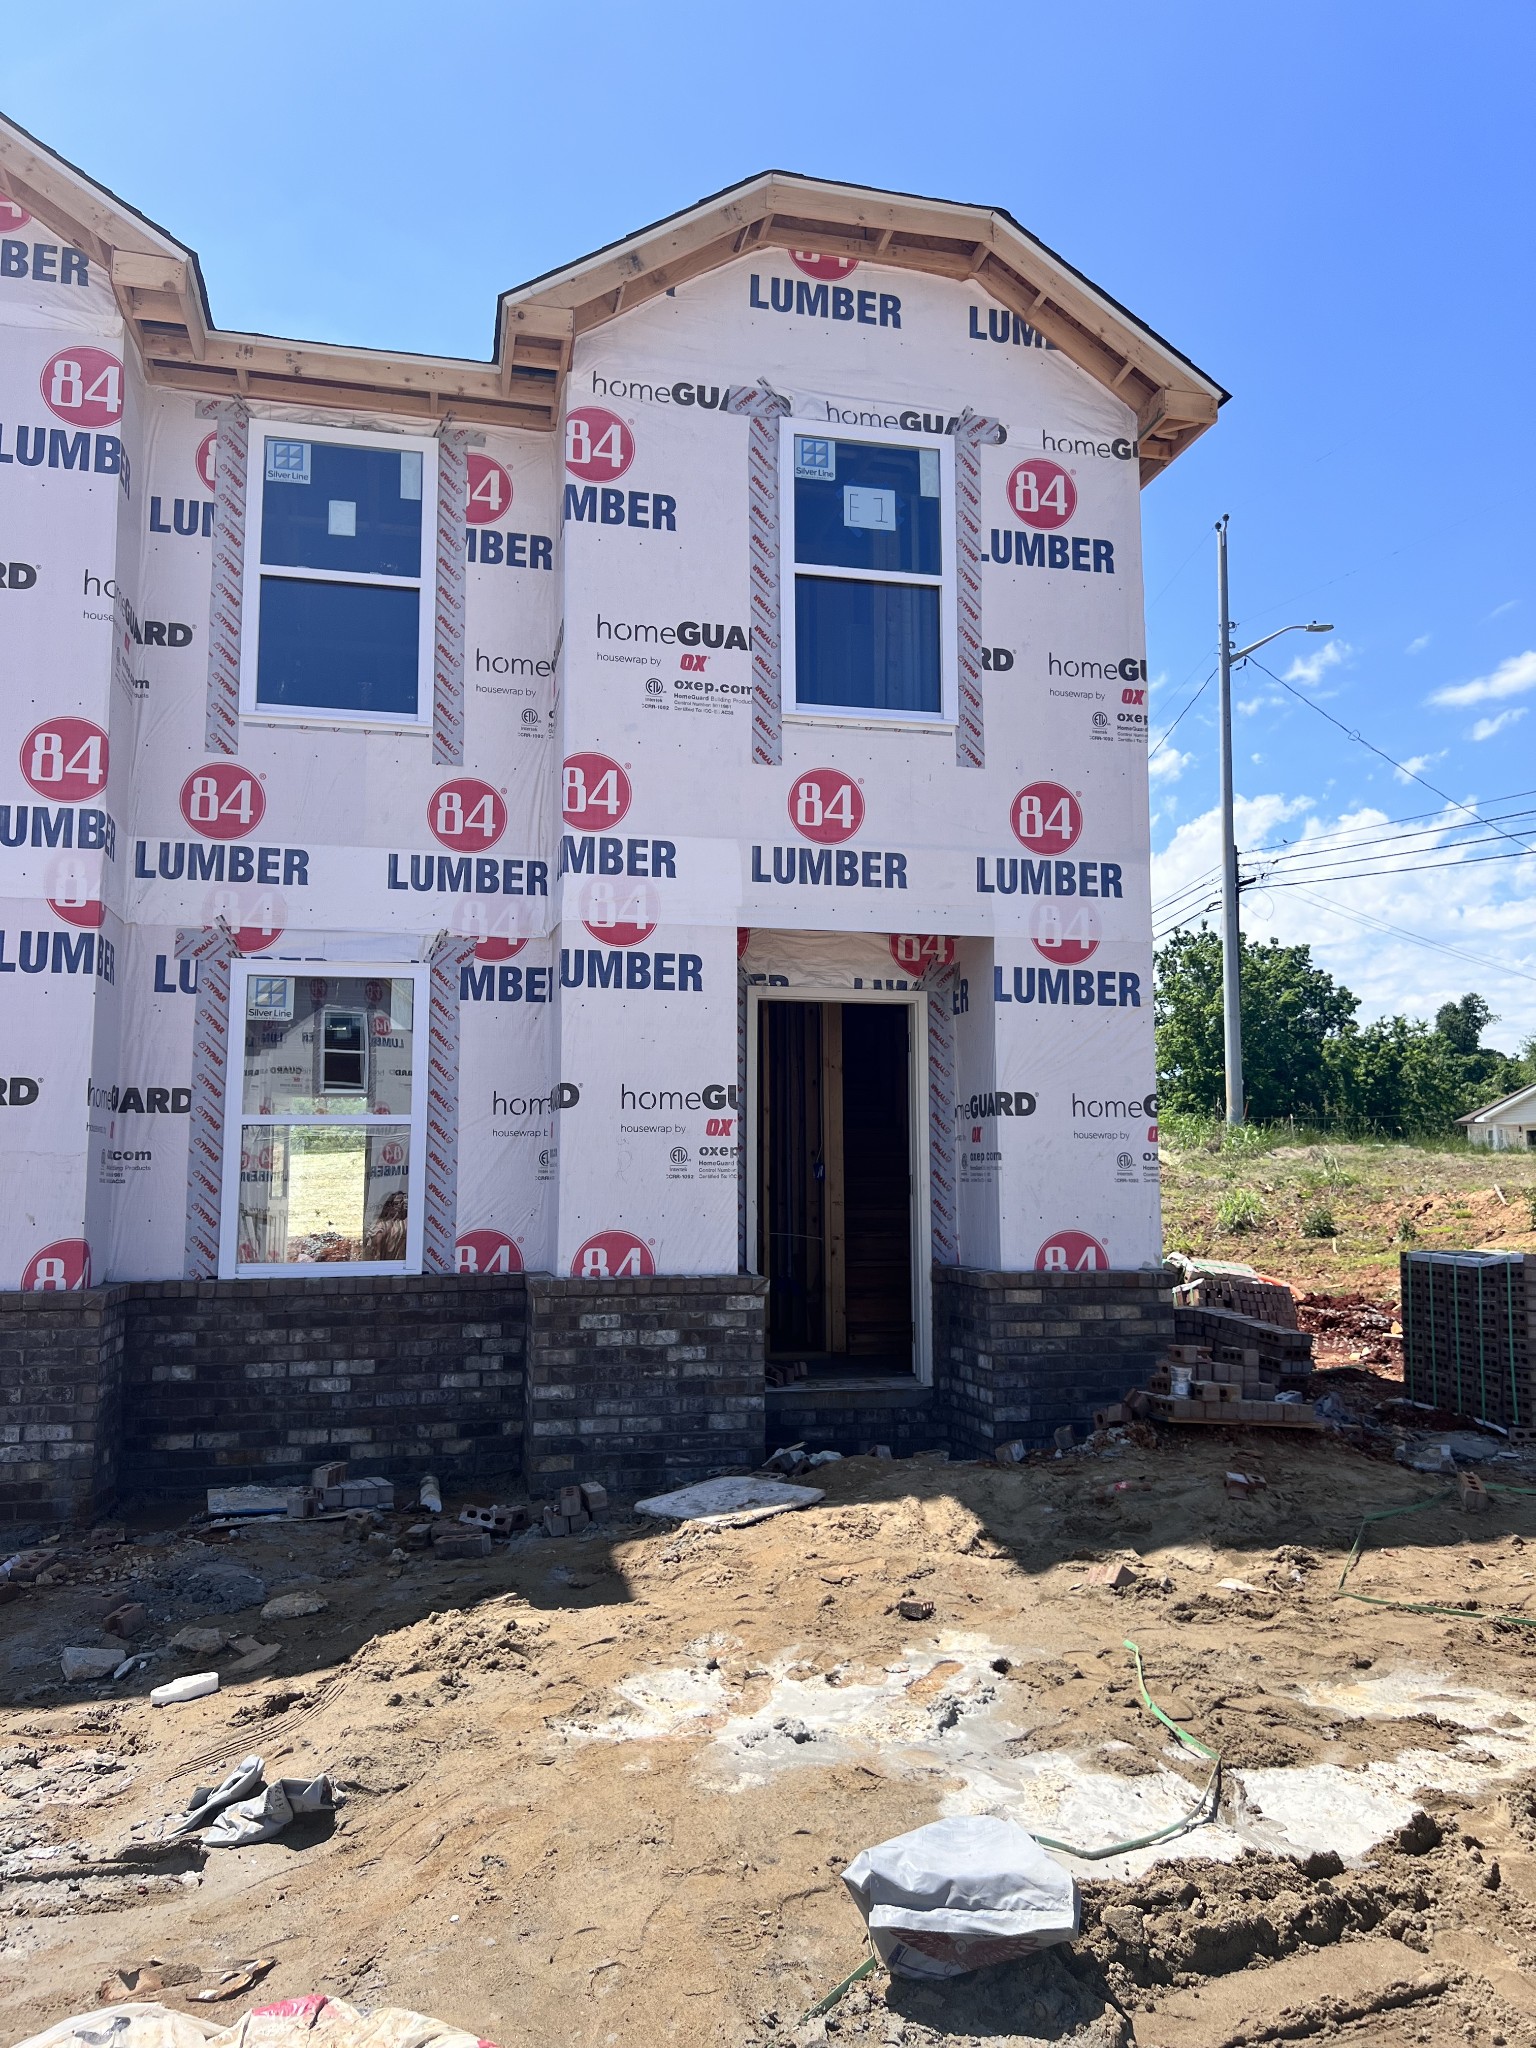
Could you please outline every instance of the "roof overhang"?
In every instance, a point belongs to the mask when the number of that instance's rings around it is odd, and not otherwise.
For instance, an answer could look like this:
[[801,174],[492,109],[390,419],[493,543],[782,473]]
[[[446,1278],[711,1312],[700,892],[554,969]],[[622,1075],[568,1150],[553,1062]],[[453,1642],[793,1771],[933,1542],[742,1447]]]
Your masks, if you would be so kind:
[[210,395],[278,404],[372,409],[430,420],[452,418],[548,432],[559,424],[574,340],[678,285],[757,251],[808,249],[969,283],[1021,318],[1130,408],[1137,422],[1142,481],[1150,480],[1212,423],[1227,394],[1211,378],[999,209],[957,204],[768,171],[499,298],[494,358],[488,363],[227,332],[213,325],[196,253],[9,121],[0,118],[0,187],[103,267],[152,383]]
[[975,286],[1021,318],[1130,408],[1137,420],[1143,482],[1149,480],[1211,424],[1228,394],[1207,375],[999,209],[920,198],[770,171],[502,296],[497,355],[510,361],[525,322],[532,332],[576,338],[681,284],[753,252],[810,250],[951,279]]

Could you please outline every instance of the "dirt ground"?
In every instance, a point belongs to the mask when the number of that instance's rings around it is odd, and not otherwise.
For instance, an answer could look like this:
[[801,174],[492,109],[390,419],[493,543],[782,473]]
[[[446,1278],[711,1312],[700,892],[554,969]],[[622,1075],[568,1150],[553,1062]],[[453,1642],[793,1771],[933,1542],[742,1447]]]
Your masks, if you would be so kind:
[[1437,1146],[1387,1141],[1362,1143],[1328,1140],[1292,1144],[1278,1127],[1246,1127],[1235,1133],[1174,1117],[1161,1125],[1162,1190],[1166,1246],[1193,1256],[1245,1261],[1288,1281],[1297,1289],[1397,1300],[1400,1251],[1407,1249],[1502,1249],[1536,1253],[1536,1153],[1490,1152],[1455,1140]]
[[[242,1959],[273,1958],[258,1993],[189,2010],[231,2019],[251,2003],[314,1990],[435,2013],[507,2047],[1005,2041],[1188,2048],[1307,2038],[1393,2048],[1422,2041],[1536,2042],[1536,1632],[1500,1616],[1536,1610],[1536,1498],[1496,1492],[1491,1513],[1463,1516],[1446,1484],[1329,1435],[1139,1429],[1017,1470],[924,1458],[824,1466],[820,1505],[746,1528],[682,1528],[612,1512],[588,1538],[517,1537],[482,1561],[388,1560],[321,1523],[197,1533],[142,1525],[100,1553],[66,1538],[50,1577],[0,1610],[0,2010],[6,2043],[95,2004],[109,1970],[153,1958],[197,1975],[161,1995],[178,2004]],[[1211,1766],[1177,1744],[1139,1701],[1127,1639],[1139,1645],[1153,1698],[1222,1760],[1214,1817],[1154,1849],[1071,1865],[1084,1887],[1080,1938],[1028,1961],[935,1987],[869,1977],[820,2021],[804,2015],[868,1953],[839,1872],[859,1849],[951,1812],[1000,1812],[1083,1850],[1123,1842],[1200,1812]],[[300,1821],[273,1843],[98,1870],[252,1750],[275,1776],[331,1772],[347,1798],[337,1818]],[[268,1671],[182,1708],[151,1710],[148,1685],[207,1661],[163,1648],[189,1622],[282,1644]],[[62,1685],[60,1648],[107,1643],[96,1623],[127,1592],[146,1603],[152,1664],[118,1684]],[[1348,1587],[1459,1613],[1409,1613],[1334,1596],[1362,1514],[1420,1500],[1434,1505],[1372,1529]],[[310,1617],[265,1621],[261,1602],[296,1589],[327,1603]],[[1355,1374],[1340,1390],[1367,1412],[1397,1390]],[[1268,1479],[1252,1499],[1229,1499],[1221,1475],[1237,1467]],[[1089,1583],[1093,1565],[1122,1559],[1132,1571],[1120,1592]],[[1536,1488],[1536,1471],[1505,1460],[1486,1475]],[[901,1599],[933,1603],[931,1618],[902,1619]]]

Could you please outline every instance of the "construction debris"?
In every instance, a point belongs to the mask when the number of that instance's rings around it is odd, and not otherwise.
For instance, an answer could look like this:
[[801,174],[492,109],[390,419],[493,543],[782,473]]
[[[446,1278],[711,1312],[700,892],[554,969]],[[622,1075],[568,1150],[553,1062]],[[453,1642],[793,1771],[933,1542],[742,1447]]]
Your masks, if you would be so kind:
[[64,1679],[73,1683],[94,1681],[110,1676],[122,1660],[122,1650],[85,1647],[67,1647],[61,1653],[60,1664]]
[[528,1528],[530,1517],[527,1508],[494,1505],[489,1507],[467,1506],[459,1513],[458,1522],[464,1526],[483,1530],[494,1538],[505,1538]]
[[423,1478],[420,1484],[418,1499],[419,1505],[433,1514],[442,1514],[443,1508],[440,1482],[435,1474],[428,1472]]
[[164,1707],[186,1703],[217,1692],[220,1685],[219,1674],[213,1670],[188,1675],[152,1689],[149,1696],[151,1707]]
[[278,1595],[266,1602],[261,1609],[261,1619],[268,1621],[299,1619],[325,1611],[329,1603],[318,1595],[296,1591]]
[[1261,1350],[1257,1345],[1220,1343],[1211,1346],[1180,1343],[1169,1347],[1166,1357],[1150,1375],[1145,1389],[1136,1389],[1126,1400],[1137,1412],[1161,1421],[1188,1424],[1250,1425],[1314,1429],[1321,1428],[1313,1404],[1267,1380]]
[[751,1521],[811,1506],[825,1498],[822,1490],[759,1477],[722,1476],[634,1503],[637,1514],[687,1521],[712,1521],[722,1518]]

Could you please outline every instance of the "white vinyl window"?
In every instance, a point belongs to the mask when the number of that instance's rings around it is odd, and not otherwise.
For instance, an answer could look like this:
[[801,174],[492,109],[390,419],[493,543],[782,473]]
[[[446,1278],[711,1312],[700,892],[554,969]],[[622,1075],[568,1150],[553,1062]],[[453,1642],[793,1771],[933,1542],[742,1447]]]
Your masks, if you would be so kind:
[[798,716],[951,725],[957,716],[958,682],[954,581],[955,537],[953,443],[946,437],[785,419],[780,423],[781,613],[784,711]]
[[430,723],[432,708],[438,467],[435,440],[251,419],[240,708],[248,716],[422,727]]
[[362,1275],[421,1270],[425,1103],[423,1042],[429,1013],[429,969],[423,966],[295,963],[256,959],[235,961],[231,969],[231,1047],[240,1049],[228,1081],[220,1270],[222,1277],[292,1276],[297,1270],[341,1267]]

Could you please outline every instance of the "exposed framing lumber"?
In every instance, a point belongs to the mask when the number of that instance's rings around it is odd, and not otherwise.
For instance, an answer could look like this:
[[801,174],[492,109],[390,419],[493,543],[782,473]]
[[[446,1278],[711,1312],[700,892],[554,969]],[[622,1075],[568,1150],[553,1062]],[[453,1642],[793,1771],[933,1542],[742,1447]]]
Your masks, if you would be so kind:
[[302,407],[354,408],[418,419],[456,418],[544,433],[558,427],[577,338],[744,255],[803,249],[970,283],[1020,318],[1132,409],[1138,422],[1142,482],[1156,475],[1214,421],[1223,390],[1002,212],[769,172],[500,298],[494,356],[489,363],[302,342],[217,330],[209,319],[196,255],[19,129],[0,118],[0,188],[104,270],[152,384]]

